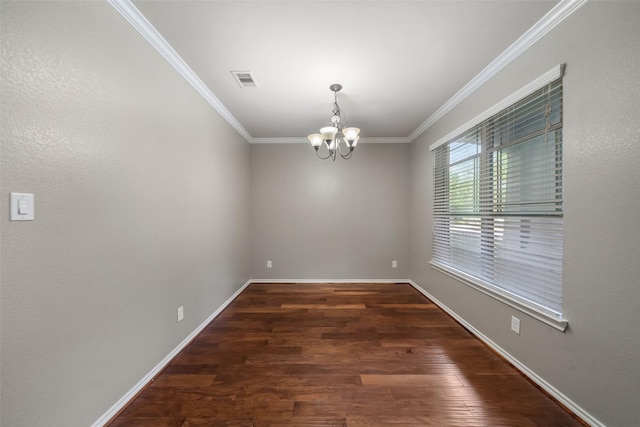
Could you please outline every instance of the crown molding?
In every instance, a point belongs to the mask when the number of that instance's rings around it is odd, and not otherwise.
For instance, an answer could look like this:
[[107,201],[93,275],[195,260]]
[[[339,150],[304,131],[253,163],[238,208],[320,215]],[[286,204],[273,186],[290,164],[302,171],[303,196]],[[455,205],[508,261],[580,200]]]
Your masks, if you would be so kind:
[[[265,138],[252,138],[248,141],[252,144],[309,144],[307,137],[271,137]],[[388,143],[397,144],[410,143],[409,139],[405,137],[361,137],[358,144],[367,143],[365,144],[378,143]]]
[[[413,141],[454,108],[541,38],[584,4],[588,0],[561,0],[559,3],[451,98],[407,137],[380,137],[362,138],[360,142],[371,143],[409,143]],[[254,138],[248,132],[217,98],[178,54],[133,4],[130,0],[107,0],[174,68],[245,140],[252,144],[277,143],[307,143],[306,138],[291,137],[275,138]]]
[[378,143],[399,144],[407,144],[411,142],[407,137],[363,137],[358,141],[361,143]]
[[584,4],[588,0],[562,0],[484,69],[469,82],[415,130],[409,135],[408,140],[412,142],[435,123],[508,65],[546,34],[558,25]]
[[226,108],[201,80],[196,74],[134,5],[130,0],[108,0],[111,5],[142,35],[148,43],[158,51],[165,60],[171,64],[174,68],[228,123],[246,140],[250,142],[252,138],[248,132]]
[[252,144],[297,144],[308,143],[307,137],[257,137],[259,138],[253,137],[249,142]]

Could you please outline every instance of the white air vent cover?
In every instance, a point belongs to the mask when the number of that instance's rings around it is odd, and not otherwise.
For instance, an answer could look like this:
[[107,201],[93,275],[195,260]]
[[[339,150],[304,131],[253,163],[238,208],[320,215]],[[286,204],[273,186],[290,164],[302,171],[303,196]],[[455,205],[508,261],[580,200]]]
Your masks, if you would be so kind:
[[257,83],[254,78],[250,71],[231,71],[232,74],[237,82],[241,88],[258,87]]

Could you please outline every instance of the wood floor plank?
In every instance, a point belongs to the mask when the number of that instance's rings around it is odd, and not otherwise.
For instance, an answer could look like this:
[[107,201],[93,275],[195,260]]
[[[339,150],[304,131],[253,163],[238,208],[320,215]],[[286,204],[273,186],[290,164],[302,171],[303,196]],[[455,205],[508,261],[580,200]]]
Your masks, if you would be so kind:
[[343,417],[302,417],[280,418],[257,417],[255,421],[255,427],[281,427],[285,426],[290,427],[346,427],[346,419]]
[[417,309],[424,310],[422,309],[433,310],[439,309],[433,303],[427,302],[422,303],[412,304],[408,303],[402,304],[394,303],[386,304],[382,303],[374,304],[370,304],[371,307],[376,307],[384,309],[406,309],[404,310],[413,309]]
[[159,386],[169,386],[178,387],[182,386],[189,387],[210,387],[213,383],[215,379],[216,375],[198,374],[167,374],[159,377],[154,381],[154,385]]
[[256,426],[254,418],[223,420],[222,421],[214,418],[186,418],[183,424],[180,425],[180,427],[254,427]]
[[366,386],[372,385],[399,386],[426,386],[437,387],[462,386],[463,384],[456,375],[448,374],[410,375],[361,375],[362,384]]
[[271,427],[456,426],[578,426],[583,424],[537,388],[430,301],[407,284],[358,283],[288,284],[250,284],[214,321],[213,321],[108,425],[112,427],[130,426],[175,427]]
[[300,309],[323,310],[332,310],[347,309],[351,310],[353,309],[362,310],[367,308],[364,304],[337,304],[333,305],[327,304],[282,304],[282,309]]

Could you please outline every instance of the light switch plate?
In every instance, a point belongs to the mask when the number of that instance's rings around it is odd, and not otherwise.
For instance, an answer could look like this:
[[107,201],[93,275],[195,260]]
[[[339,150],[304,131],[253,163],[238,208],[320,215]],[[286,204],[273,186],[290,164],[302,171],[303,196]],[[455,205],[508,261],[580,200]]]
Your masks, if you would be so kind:
[[26,193],[10,193],[11,202],[10,205],[10,219],[13,221],[34,221],[34,195]]

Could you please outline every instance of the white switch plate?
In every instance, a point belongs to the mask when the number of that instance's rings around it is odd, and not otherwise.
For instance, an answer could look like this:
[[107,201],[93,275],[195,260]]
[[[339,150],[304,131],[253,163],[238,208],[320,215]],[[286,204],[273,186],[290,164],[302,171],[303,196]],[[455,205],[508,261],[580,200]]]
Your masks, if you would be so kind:
[[11,198],[10,209],[10,219],[13,221],[30,221],[34,220],[34,195],[26,193],[10,193]]
[[515,333],[519,335],[520,333],[520,319],[517,318],[513,316],[511,318],[511,330]]
[[273,261],[269,260],[267,262],[267,268],[270,268],[268,269],[272,268],[272,262]]
[[177,321],[180,322],[184,317],[184,313],[183,306],[180,306],[177,310]]
[[393,260],[392,263],[392,268],[397,268],[397,260]]

